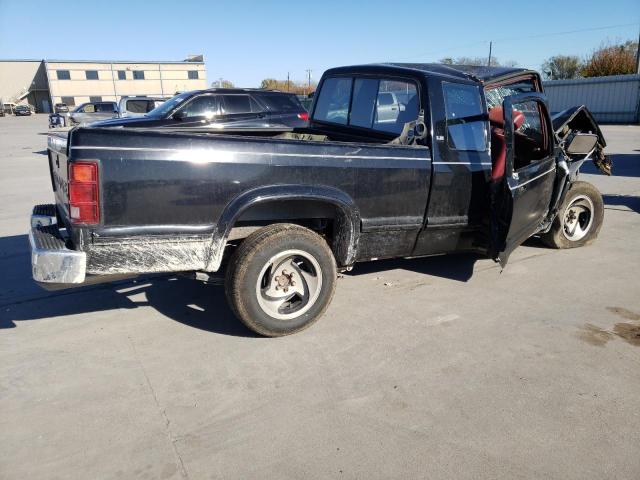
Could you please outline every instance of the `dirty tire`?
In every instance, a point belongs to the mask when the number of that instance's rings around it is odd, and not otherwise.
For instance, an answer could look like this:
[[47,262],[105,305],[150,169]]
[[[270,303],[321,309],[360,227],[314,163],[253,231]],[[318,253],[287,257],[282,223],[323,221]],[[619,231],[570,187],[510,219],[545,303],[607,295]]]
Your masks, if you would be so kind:
[[[573,248],[588,245],[596,239],[603,224],[604,208],[602,196],[595,186],[587,182],[577,181],[572,184],[558,210],[558,214],[554,220],[550,231],[540,236],[541,240],[549,247],[560,249]],[[572,214],[573,209],[573,217],[578,211],[577,228],[571,228],[571,223],[567,222],[568,215]],[[586,210],[591,210],[589,219],[586,215]],[[572,220],[575,227],[576,220]]]
[[[243,241],[233,254],[226,269],[225,291],[229,305],[236,316],[251,330],[261,335],[272,337],[283,336],[298,332],[312,325],[325,311],[331,301],[335,290],[337,274],[335,259],[326,241],[313,231],[294,224],[273,224],[253,233]],[[280,305],[280,300],[289,297],[293,298]],[[280,281],[285,284],[286,290],[281,286]],[[282,275],[288,270],[288,275]]]

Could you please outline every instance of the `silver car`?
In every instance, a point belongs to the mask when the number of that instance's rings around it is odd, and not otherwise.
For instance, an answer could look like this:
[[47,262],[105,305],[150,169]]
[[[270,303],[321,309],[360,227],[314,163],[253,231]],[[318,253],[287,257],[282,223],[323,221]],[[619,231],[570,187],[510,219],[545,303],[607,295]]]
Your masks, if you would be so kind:
[[139,96],[135,96],[131,97],[124,97],[120,100],[118,109],[120,118],[136,117],[140,117],[145,115],[166,101],[166,98],[147,97]]
[[118,117],[118,107],[116,102],[87,102],[89,103],[84,103],[68,114],[71,125],[85,125],[94,122]]

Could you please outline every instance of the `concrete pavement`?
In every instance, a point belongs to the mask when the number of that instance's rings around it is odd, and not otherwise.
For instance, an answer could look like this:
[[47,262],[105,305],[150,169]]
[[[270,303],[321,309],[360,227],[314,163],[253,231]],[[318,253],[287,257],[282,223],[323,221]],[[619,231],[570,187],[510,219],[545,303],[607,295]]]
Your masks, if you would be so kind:
[[516,251],[504,272],[489,260],[466,256],[364,263],[339,280],[336,296],[326,315],[307,332],[279,339],[256,338],[234,319],[225,303],[222,289],[182,278],[165,277],[49,293],[31,283],[27,232],[31,205],[52,201],[45,148],[46,116],[0,119],[0,478],[198,479],[229,478],[481,478],[636,479],[640,477],[640,280],[640,127],[604,126],[614,160],[614,176],[583,175],[603,192],[606,206],[605,222],[599,239],[590,247],[564,251],[550,250],[533,241]]

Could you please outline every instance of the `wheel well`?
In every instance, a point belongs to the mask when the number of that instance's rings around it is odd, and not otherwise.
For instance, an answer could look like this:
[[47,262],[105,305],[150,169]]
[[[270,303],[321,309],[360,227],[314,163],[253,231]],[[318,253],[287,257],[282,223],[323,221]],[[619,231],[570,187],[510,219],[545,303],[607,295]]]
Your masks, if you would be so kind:
[[230,231],[227,241],[230,246],[238,243],[255,231],[267,225],[278,223],[293,223],[313,230],[325,239],[331,248],[339,264],[346,250],[343,244],[346,237],[338,234],[346,225],[347,218],[340,208],[328,202],[313,200],[275,200],[248,207],[235,221]]

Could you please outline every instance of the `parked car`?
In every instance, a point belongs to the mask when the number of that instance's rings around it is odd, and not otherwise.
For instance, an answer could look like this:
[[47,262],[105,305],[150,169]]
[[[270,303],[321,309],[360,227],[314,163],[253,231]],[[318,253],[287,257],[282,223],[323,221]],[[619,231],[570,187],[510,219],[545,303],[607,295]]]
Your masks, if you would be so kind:
[[63,103],[56,103],[54,106],[54,113],[58,113],[58,114],[62,113],[66,113],[69,112],[69,108],[67,104]]
[[16,116],[29,116],[33,113],[29,105],[20,104],[22,105],[17,105],[14,110],[15,117]]
[[164,103],[168,99],[164,98],[143,97],[139,96],[140,97],[123,97],[118,104],[119,118],[136,117],[140,117],[144,116]]
[[144,117],[115,119],[102,122],[96,126],[107,127],[153,128],[190,129],[199,129],[203,130],[216,129],[224,125],[249,126],[266,125],[282,125],[290,127],[301,127],[307,124],[308,114],[295,95],[277,91],[246,89],[215,89],[184,92],[173,97],[155,109],[147,113]]
[[[286,335],[310,326],[325,311],[334,293],[337,271],[349,270],[355,263],[393,257],[412,257],[475,251],[506,265],[512,250],[535,234],[553,248],[581,247],[597,239],[604,216],[602,196],[592,184],[576,179],[580,165],[589,158],[607,174],[611,166],[604,154],[605,138],[586,108],[576,107],[551,118],[538,73],[524,69],[493,67],[455,67],[436,64],[382,64],[329,69],[319,83],[308,128],[268,132],[226,132],[220,135],[146,129],[76,128],[67,136],[49,135],[49,163],[56,204],[35,206],[31,219],[32,270],[34,279],[47,288],[61,288],[112,279],[113,275],[158,272],[193,272],[198,279],[209,279],[224,272],[226,295],[233,312],[252,330],[266,336]],[[160,108],[171,114],[192,96],[172,99]],[[387,105],[399,106],[393,121],[381,117],[380,110]],[[219,99],[206,93],[196,95],[219,109]],[[377,100],[393,91],[392,103]]]
[[9,114],[10,115],[14,114],[16,104],[12,103],[4,103],[3,106],[3,110],[5,114]]
[[116,102],[88,102],[82,104],[68,114],[69,124],[72,125],[86,125],[95,122],[116,117],[118,116],[118,106]]

